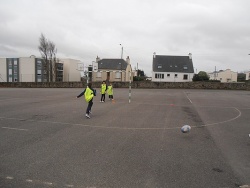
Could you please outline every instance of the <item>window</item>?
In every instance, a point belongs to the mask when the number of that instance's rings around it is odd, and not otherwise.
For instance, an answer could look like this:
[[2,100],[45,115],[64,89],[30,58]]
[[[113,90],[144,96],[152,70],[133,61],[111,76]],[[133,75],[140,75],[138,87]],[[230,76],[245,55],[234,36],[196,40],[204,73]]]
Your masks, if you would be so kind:
[[170,77],[170,74],[167,74],[167,77]]
[[101,72],[97,72],[97,73],[96,77],[99,78],[101,78]]
[[188,68],[187,65],[184,65],[183,68],[185,70],[189,69]]
[[175,78],[179,77],[178,76],[178,74],[175,74]]
[[177,67],[177,65],[174,66]]
[[162,67],[162,65],[160,63],[158,66],[158,69],[161,69]]
[[187,80],[188,79],[188,75],[184,74],[186,75],[183,75],[183,80]]
[[161,79],[164,79],[164,74],[162,74],[156,73],[155,76],[155,78],[159,79],[157,78]]
[[121,77],[121,72],[116,72],[115,74],[115,78],[118,79],[122,78]]

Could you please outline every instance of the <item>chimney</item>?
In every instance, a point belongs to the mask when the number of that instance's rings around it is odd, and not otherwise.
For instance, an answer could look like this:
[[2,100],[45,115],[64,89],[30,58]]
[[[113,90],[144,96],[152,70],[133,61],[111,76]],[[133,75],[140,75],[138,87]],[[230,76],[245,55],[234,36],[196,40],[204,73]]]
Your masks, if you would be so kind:
[[156,56],[156,52],[153,53],[153,58],[157,57]]
[[130,59],[128,55],[126,59],[127,64],[130,64]]
[[192,57],[192,53],[187,54],[189,55],[189,58],[191,61]]
[[96,60],[96,62],[97,64],[100,59],[97,55]]

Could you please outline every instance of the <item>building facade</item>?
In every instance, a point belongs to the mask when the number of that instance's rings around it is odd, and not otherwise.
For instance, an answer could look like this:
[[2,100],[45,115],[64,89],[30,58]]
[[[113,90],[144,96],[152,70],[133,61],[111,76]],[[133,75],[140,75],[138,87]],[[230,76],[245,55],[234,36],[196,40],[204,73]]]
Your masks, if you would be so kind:
[[237,82],[237,72],[234,72],[229,69],[224,70],[216,71],[209,73],[208,74],[210,80],[219,80],[224,83],[227,82]]
[[246,73],[246,80],[250,80],[250,71],[249,71],[247,72]]
[[[81,75],[77,68],[79,63],[82,63],[78,60],[68,59],[63,59],[51,66],[46,65],[42,58],[36,58],[34,55],[29,57],[9,58],[0,58],[0,82],[46,82],[50,80],[55,81],[81,81]],[[53,79],[50,78],[53,73]]]
[[97,56],[95,63],[94,61],[92,67],[92,71],[91,78],[93,82],[98,81],[117,82],[129,82],[131,78],[131,81],[133,81],[134,72],[133,74],[132,70],[132,67],[130,63],[130,60],[129,55],[126,59],[126,61],[123,59],[101,59],[98,57]]
[[180,56],[158,55],[154,54],[153,58],[152,69],[152,81],[155,82],[191,82],[194,75],[194,71],[192,59],[192,54],[189,54],[189,56]]

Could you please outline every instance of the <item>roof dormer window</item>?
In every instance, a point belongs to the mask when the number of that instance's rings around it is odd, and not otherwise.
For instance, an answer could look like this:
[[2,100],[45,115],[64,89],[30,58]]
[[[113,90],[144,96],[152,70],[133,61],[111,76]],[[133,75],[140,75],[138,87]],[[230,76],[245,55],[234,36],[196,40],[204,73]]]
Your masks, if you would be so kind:
[[162,67],[162,65],[160,63],[158,66],[158,69],[161,69]]

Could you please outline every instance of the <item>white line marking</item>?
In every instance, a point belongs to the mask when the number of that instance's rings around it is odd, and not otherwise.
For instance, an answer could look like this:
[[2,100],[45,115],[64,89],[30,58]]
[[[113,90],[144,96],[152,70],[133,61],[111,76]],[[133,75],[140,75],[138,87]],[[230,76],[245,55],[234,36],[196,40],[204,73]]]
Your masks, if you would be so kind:
[[221,124],[233,121],[234,120],[235,120],[241,116],[241,111],[239,109],[235,108],[234,109],[239,112],[238,116],[235,117],[231,119],[219,122],[215,123],[208,124],[197,126],[192,126],[195,127],[201,127],[210,126],[214,125]]
[[16,130],[23,131],[28,131],[28,129],[21,129],[8,127],[1,127],[4,129]]
[[13,177],[7,176],[6,179],[15,179]]
[[30,179],[26,179],[26,182],[32,182],[34,181]]
[[48,182],[42,182],[46,185],[52,185],[54,183]]
[[192,105],[192,102],[190,98],[188,96],[186,92],[184,92],[187,98],[190,102]]
[[[124,127],[109,127],[99,126],[89,125],[79,124],[60,122],[46,121],[28,120],[17,118],[10,118],[0,117],[0,118],[5,119],[26,121],[31,122],[48,123],[54,124],[69,125],[77,126],[88,127],[94,128],[107,129],[112,129],[129,130],[166,130],[179,129],[183,126],[177,127],[173,127],[165,128],[167,127],[149,128],[151,127],[142,128]],[[193,128],[197,128],[209,126],[221,124],[233,121],[234,120],[235,120],[241,116],[241,111],[238,109],[234,107],[226,107],[228,108],[235,109],[237,112],[238,110],[238,115],[236,117],[223,121],[209,124],[194,126],[190,126]]]
[[74,185],[69,185],[67,184],[64,186],[69,187],[74,187]]

